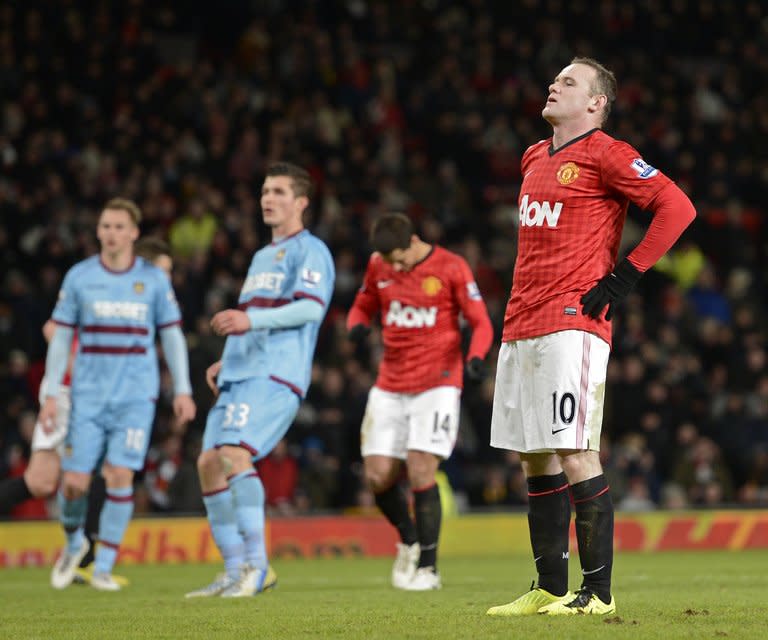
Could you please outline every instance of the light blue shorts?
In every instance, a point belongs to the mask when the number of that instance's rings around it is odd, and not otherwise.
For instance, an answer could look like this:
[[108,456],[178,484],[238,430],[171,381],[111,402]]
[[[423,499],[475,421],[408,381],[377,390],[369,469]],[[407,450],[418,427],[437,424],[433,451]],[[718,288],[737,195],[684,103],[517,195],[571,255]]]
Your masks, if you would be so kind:
[[118,405],[105,405],[96,399],[82,398],[73,396],[69,430],[65,441],[61,467],[64,471],[93,472],[98,468],[103,460],[114,466],[129,468],[139,472],[143,467],[150,440],[156,407],[156,402],[149,400],[140,400]]
[[227,383],[221,387],[217,402],[209,412],[203,438],[203,451],[226,445],[240,446],[250,451],[254,460],[259,460],[267,456],[288,430],[295,419],[300,403],[299,397],[286,386],[270,379],[259,378]]

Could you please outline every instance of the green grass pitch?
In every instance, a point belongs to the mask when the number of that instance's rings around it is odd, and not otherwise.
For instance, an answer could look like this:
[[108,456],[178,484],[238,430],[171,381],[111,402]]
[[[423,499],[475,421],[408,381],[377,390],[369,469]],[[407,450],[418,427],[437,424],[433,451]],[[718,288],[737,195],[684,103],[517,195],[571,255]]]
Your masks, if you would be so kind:
[[[616,556],[613,586],[619,612],[613,617],[545,618],[539,616],[511,619],[485,617],[487,607],[509,601],[529,588],[533,565],[528,557],[444,558],[441,563],[444,588],[438,592],[406,593],[389,587],[390,560],[355,558],[275,561],[279,579],[276,590],[247,599],[184,599],[183,594],[210,581],[219,567],[209,565],[125,566],[118,571],[131,579],[131,584],[120,593],[102,593],[77,584],[61,592],[49,588],[47,569],[0,569],[0,637],[7,639],[130,639],[263,638],[414,639],[485,638],[559,639],[633,639],[764,638],[768,627],[768,551],[626,554]],[[577,583],[578,563],[571,559],[572,587]]]

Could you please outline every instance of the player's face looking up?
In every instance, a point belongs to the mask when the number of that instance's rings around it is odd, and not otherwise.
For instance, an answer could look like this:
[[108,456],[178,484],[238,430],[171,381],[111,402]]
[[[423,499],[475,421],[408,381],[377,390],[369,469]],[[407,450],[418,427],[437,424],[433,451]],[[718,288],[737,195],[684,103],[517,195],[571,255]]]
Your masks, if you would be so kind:
[[301,223],[301,216],[308,203],[308,198],[304,196],[295,196],[291,178],[287,176],[268,176],[264,182],[260,199],[264,222],[273,229],[273,234],[280,236],[295,232],[294,226]]
[[111,256],[120,256],[132,251],[133,244],[139,236],[139,230],[128,211],[120,209],[104,209],[100,217],[97,227],[97,236],[103,251]]
[[606,96],[595,93],[593,89],[596,78],[596,72],[593,68],[583,64],[572,64],[565,67],[550,84],[548,98],[541,114],[551,125],[557,125],[569,120],[576,120],[601,109],[607,100]]

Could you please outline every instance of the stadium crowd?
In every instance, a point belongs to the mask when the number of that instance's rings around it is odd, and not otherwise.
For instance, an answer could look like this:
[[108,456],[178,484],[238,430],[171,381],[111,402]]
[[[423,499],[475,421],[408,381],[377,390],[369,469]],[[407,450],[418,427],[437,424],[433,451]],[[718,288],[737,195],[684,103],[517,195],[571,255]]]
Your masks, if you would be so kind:
[[[606,130],[632,144],[679,183],[695,203],[700,216],[669,255],[642,280],[614,320],[614,355],[610,360],[601,456],[619,510],[768,504],[768,326],[766,322],[768,239],[764,217],[768,180],[768,19],[764,3],[675,0],[671,2],[434,0],[350,0],[213,3],[63,1],[53,5],[33,0],[0,5],[0,265],[0,477],[20,475],[25,467],[46,351],[41,327],[50,314],[66,268],[98,250],[93,232],[102,203],[116,195],[136,200],[145,214],[141,233],[169,240],[175,262],[173,282],[184,315],[198,419],[184,432],[172,422],[170,376],[165,370],[152,446],[136,495],[136,511],[202,512],[195,462],[204,418],[213,400],[204,380],[205,368],[219,357],[224,342],[209,329],[211,315],[235,301],[252,252],[270,238],[260,219],[258,201],[265,165],[283,157],[307,167],[318,185],[307,226],[328,244],[336,261],[336,291],[318,343],[311,388],[296,423],[260,469],[274,513],[372,508],[372,498],[362,481],[358,433],[368,390],[374,381],[381,342],[376,330],[362,347],[347,341],[344,320],[366,267],[369,223],[384,211],[404,211],[416,221],[421,237],[461,253],[474,270],[497,333],[488,361],[493,370],[515,257],[519,163],[525,147],[548,134],[540,113],[547,90],[538,79],[552,76],[576,54],[596,56],[617,74],[620,93]],[[443,469],[459,508],[506,508],[526,502],[526,485],[517,455],[488,447],[493,377],[465,387],[459,443]],[[648,216],[632,209],[624,244],[633,247]],[[46,517],[50,504],[32,500],[14,512],[15,517]]]

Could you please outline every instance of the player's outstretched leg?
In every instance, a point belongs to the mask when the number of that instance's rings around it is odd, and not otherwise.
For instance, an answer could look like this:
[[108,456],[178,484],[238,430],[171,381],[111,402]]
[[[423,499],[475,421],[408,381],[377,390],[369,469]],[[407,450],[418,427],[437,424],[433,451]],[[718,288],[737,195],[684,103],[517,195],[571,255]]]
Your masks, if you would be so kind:
[[423,591],[441,589],[441,579],[436,567],[437,563],[437,550],[442,514],[438,484],[434,483],[429,486],[413,490],[414,500],[414,509],[419,542],[420,554],[417,568],[413,577],[404,588],[409,591]]
[[6,515],[17,505],[33,497],[33,495],[29,489],[24,476],[19,477],[9,478],[0,482],[0,515]]
[[85,495],[72,499],[67,499],[60,492],[57,496],[60,510],[60,519],[66,533],[66,544],[61,554],[54,565],[50,578],[51,586],[57,589],[67,588],[73,581],[77,567],[82,559],[87,553],[90,546],[84,535],[83,528],[87,499]]

